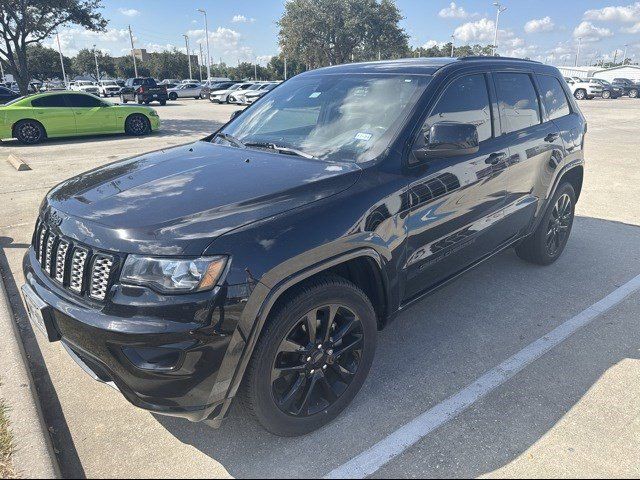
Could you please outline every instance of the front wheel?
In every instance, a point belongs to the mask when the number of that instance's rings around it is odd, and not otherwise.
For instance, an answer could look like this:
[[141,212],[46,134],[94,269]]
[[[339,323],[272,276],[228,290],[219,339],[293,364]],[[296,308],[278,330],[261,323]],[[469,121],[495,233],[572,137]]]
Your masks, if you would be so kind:
[[297,436],[311,432],[331,422],[351,403],[366,379],[375,353],[377,329],[376,314],[366,294],[353,284],[338,276],[327,275],[300,286],[270,318],[252,356],[241,389],[240,400],[264,427],[273,434],[284,436]]
[[126,119],[125,124],[125,131],[128,135],[137,136],[141,136],[149,134],[151,131],[151,126],[149,121],[147,117],[141,114],[132,114]]
[[632,89],[631,91],[630,89],[629,96],[631,98],[637,98],[638,96],[638,90],[636,89]]
[[602,96],[603,99],[610,99],[611,97],[611,92],[607,91],[603,91]]
[[586,98],[586,91],[582,89],[578,89],[574,94],[574,97],[579,100],[582,100]]
[[177,100],[178,96],[176,93],[173,92],[169,94],[169,99],[173,101]]
[[561,256],[568,241],[571,231],[574,219],[576,196],[572,185],[568,183],[562,183],[550,202],[549,206],[535,232],[516,246],[516,253],[524,260],[541,265],[549,265],[553,263]]

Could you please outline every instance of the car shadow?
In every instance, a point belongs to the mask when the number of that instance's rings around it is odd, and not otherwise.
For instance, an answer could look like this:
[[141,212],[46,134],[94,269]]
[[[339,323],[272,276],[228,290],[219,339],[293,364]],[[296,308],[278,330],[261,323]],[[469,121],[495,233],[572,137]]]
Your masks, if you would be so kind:
[[[181,442],[194,447],[220,464],[234,477],[320,477],[357,455],[418,415],[448,398],[515,353],[602,298],[640,272],[640,227],[633,225],[586,217],[577,217],[572,238],[563,257],[551,267],[539,267],[522,262],[511,249],[498,255],[398,316],[397,320],[380,333],[376,358],[367,382],[351,406],[334,422],[321,430],[300,438],[280,438],[267,433],[235,403],[219,430],[180,419],[154,415],[158,422]],[[570,411],[609,369],[627,358],[639,358],[637,342],[623,341],[632,335],[640,342],[640,331],[629,331],[627,324],[618,321],[615,329],[607,325],[607,336],[599,333],[599,318],[582,331],[589,348],[563,350],[563,367],[547,371],[540,377],[533,373],[539,365],[553,357],[550,352],[511,380],[526,385],[510,391],[510,383],[500,388],[509,400],[497,407],[493,415],[474,416],[471,434],[439,438],[422,455],[428,459],[420,476],[457,477],[474,477],[499,469],[516,459],[545,435]],[[454,420],[429,436],[435,436],[459,420]]]

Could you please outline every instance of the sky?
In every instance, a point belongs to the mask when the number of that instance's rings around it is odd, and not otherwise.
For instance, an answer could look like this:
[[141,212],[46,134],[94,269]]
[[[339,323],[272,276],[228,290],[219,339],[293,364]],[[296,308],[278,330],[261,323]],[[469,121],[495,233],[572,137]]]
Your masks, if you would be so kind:
[[[201,42],[206,55],[206,39],[203,15],[196,10],[201,7],[207,11],[212,63],[222,61],[232,65],[245,61],[266,64],[270,57],[278,53],[277,22],[284,10],[285,0],[139,0],[135,2],[120,0],[103,0],[103,16],[109,20],[107,33],[96,33],[73,27],[60,29],[60,37],[63,53],[70,56],[82,48],[90,48],[95,44],[97,48],[112,55],[118,56],[130,53],[129,24],[133,31],[135,47],[155,51],[176,48],[186,52],[184,34],[189,35],[191,53],[198,53]],[[498,53],[504,56],[526,57],[558,65],[573,65],[580,37],[580,64],[592,63],[597,59],[613,60],[615,54],[620,59],[627,43],[627,55],[637,63],[640,59],[640,1],[550,0],[500,0],[507,9],[500,15]],[[493,44],[496,10],[491,0],[460,0],[455,2],[435,0],[396,0],[404,18],[402,25],[410,37],[409,42],[412,47],[425,46],[449,42],[453,34],[457,44]],[[55,48],[55,38],[45,44]]]

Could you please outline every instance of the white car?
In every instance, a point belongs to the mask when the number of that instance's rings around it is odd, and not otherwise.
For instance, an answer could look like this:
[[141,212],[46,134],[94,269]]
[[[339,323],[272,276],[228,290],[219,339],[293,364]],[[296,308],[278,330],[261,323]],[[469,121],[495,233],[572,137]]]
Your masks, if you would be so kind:
[[70,83],[70,90],[74,91],[78,91],[91,94],[98,96],[100,95],[100,91],[98,86],[96,86],[94,82],[88,81],[75,81]]
[[578,77],[565,77],[565,80],[569,86],[574,97],[579,100],[587,99],[591,99],[602,96],[603,88],[599,83],[589,80],[582,79]]
[[241,104],[245,104],[245,98],[246,94],[250,92],[254,92],[258,91],[263,88],[267,84],[264,82],[256,82],[245,90],[241,90],[236,92],[229,95],[229,103]]
[[107,80],[99,82],[98,86],[99,90],[101,96],[105,97],[114,96],[118,96],[121,88],[114,80]]
[[223,90],[212,91],[210,94],[210,101],[214,103],[230,103],[229,98],[231,94],[238,93],[251,87],[256,82],[245,82],[236,84],[227,89]]
[[179,98],[191,98],[200,99],[201,97],[202,85],[198,83],[183,83],[173,88],[167,89],[168,97],[171,100],[175,100]]
[[248,91],[244,96],[244,105],[250,105],[270,91],[278,85],[278,83],[269,83],[262,85],[258,90]]

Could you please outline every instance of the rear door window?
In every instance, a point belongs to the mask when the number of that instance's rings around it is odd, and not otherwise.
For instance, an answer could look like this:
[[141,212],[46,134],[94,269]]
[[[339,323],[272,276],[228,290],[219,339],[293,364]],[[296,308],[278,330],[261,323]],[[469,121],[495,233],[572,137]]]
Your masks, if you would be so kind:
[[537,77],[540,90],[540,95],[548,116],[550,120],[556,119],[570,114],[571,112],[565,92],[557,78],[547,75],[538,75]]
[[96,97],[89,95],[69,95],[69,100],[72,107],[79,108],[92,108],[101,106],[103,104],[101,100]]
[[69,107],[69,105],[64,98],[70,95],[48,95],[43,97],[37,98],[31,101],[32,107],[41,108],[52,108]]
[[540,108],[537,95],[530,76],[525,73],[495,73],[497,94],[502,128],[505,133],[509,133],[525,129],[541,123],[540,112]]

